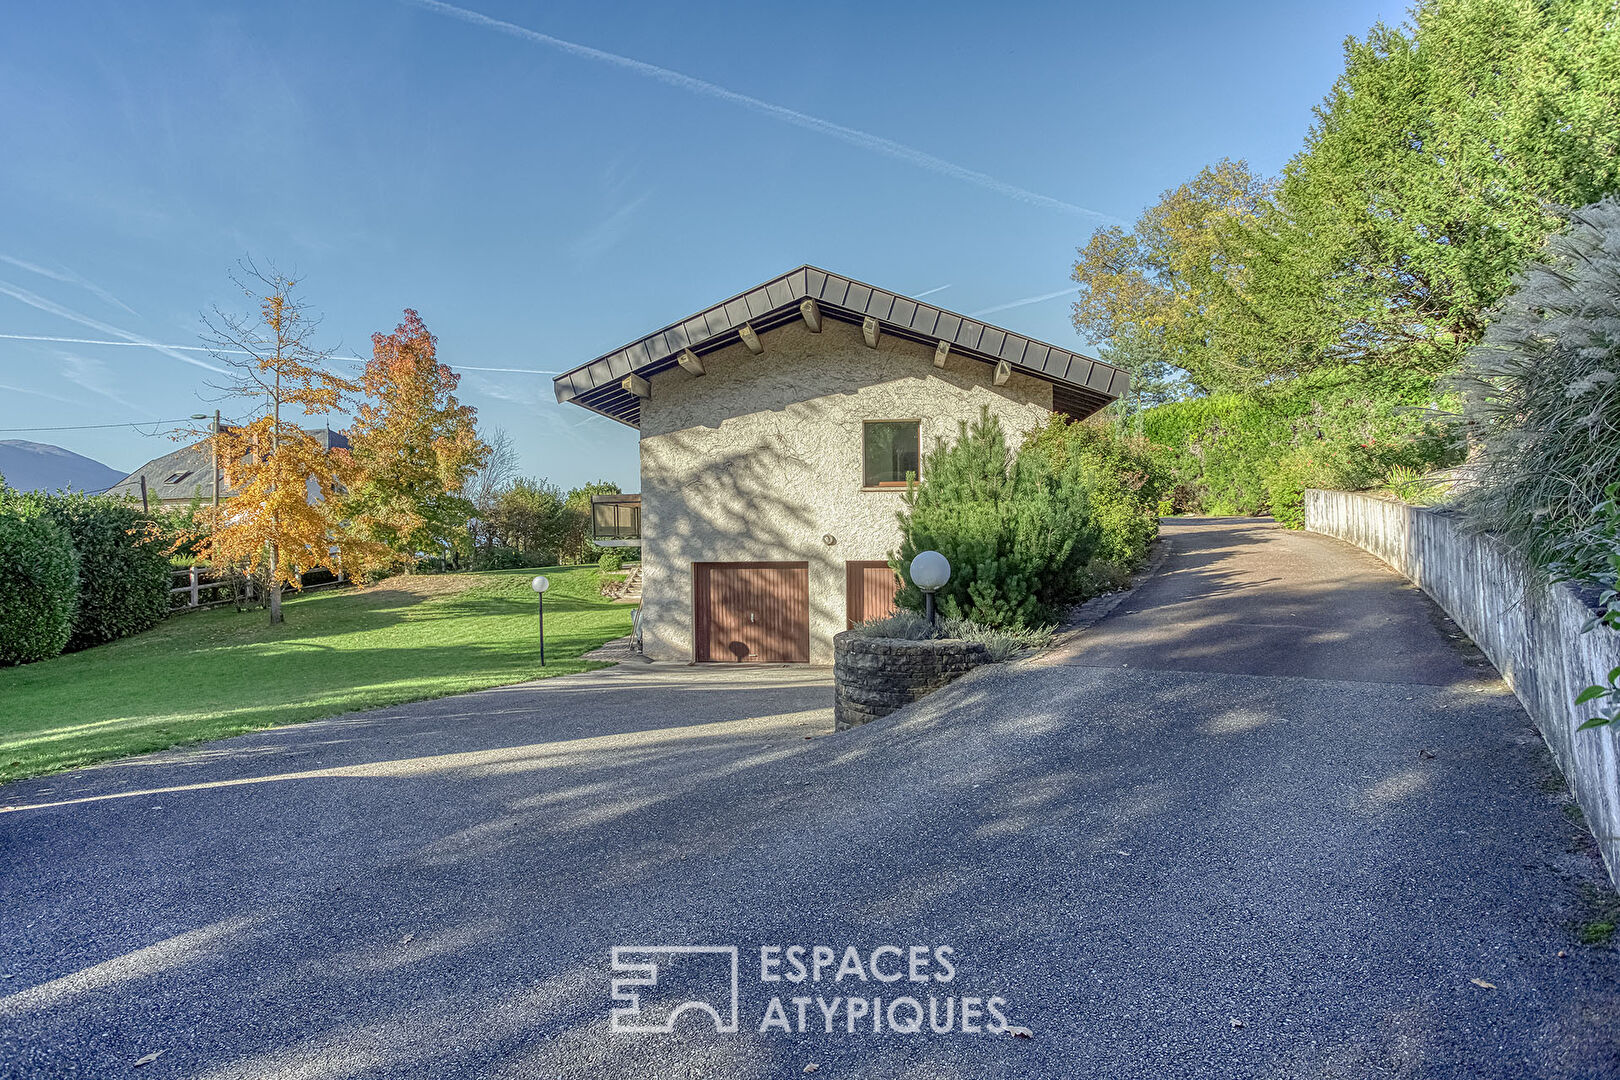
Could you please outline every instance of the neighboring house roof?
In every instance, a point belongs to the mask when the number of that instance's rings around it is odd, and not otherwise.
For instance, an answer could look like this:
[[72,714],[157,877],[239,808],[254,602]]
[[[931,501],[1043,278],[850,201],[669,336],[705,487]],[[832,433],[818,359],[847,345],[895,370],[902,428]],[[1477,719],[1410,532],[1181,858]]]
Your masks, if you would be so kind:
[[[107,493],[117,497],[131,496],[138,499],[141,495],[141,477],[145,475],[148,500],[152,502],[186,502],[199,495],[206,499],[213,495],[212,454],[205,440],[182,448],[147,463],[109,489]],[[325,450],[348,448],[349,444],[345,433],[324,429],[305,429],[320,442]],[[232,488],[221,486],[221,498],[228,498],[234,493]]]
[[737,343],[745,323],[755,334],[803,317],[801,305],[813,300],[822,317],[859,324],[869,317],[879,321],[882,333],[933,346],[947,342],[952,353],[994,364],[1005,360],[1013,369],[1053,384],[1054,410],[1081,419],[1117,399],[1130,385],[1128,372],[1076,352],[1031,339],[1005,329],[808,265],[798,268],[562,374],[553,381],[558,402],[572,402],[633,427],[640,427],[640,398],[624,385],[630,375],[646,378],[675,367],[682,352],[688,349],[700,356]]

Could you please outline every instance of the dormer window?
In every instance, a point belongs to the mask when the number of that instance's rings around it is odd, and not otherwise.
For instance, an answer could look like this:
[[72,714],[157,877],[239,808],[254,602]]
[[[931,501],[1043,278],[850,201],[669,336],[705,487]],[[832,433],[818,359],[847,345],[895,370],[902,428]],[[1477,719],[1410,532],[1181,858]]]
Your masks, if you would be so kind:
[[866,421],[863,426],[863,487],[870,489],[905,488],[909,476],[916,477],[920,473],[920,420],[886,420],[882,421]]

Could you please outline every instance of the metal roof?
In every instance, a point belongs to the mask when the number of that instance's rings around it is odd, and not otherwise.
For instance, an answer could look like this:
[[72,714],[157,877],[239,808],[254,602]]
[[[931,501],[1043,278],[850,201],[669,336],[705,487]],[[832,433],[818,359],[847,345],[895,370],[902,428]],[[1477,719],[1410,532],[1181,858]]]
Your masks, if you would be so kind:
[[800,303],[814,299],[823,317],[859,325],[869,316],[879,321],[883,333],[931,346],[948,342],[951,352],[994,365],[1005,360],[1013,369],[1054,385],[1054,410],[1082,419],[1117,399],[1129,387],[1129,373],[1110,364],[812,266],[802,266],[555,377],[554,386],[558,402],[571,402],[628,425],[639,428],[641,399],[622,385],[631,374],[645,379],[677,366],[677,358],[686,348],[701,356],[738,343],[745,323],[757,334],[802,317]]

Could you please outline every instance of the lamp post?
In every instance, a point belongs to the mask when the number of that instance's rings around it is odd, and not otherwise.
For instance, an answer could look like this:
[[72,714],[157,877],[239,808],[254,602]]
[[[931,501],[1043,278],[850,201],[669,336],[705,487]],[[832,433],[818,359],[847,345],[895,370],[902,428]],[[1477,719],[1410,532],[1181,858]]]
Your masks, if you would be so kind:
[[952,570],[947,559],[938,551],[929,550],[917,553],[910,565],[911,580],[925,595],[926,616],[932,626],[936,620],[934,593],[949,581]]
[[537,596],[538,615],[539,619],[540,651],[540,660],[541,666],[545,666],[543,597],[549,586],[549,579],[544,576],[537,576],[532,579],[531,585]]

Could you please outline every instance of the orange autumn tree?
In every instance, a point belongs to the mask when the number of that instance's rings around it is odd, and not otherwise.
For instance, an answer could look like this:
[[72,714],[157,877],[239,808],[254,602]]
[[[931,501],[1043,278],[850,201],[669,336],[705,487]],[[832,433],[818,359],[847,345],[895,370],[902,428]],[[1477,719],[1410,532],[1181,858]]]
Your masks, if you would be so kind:
[[329,451],[296,418],[334,412],[360,387],[327,369],[331,354],[313,347],[312,338],[318,324],[296,291],[297,282],[269,267],[262,270],[249,261],[231,280],[258,303],[255,314],[241,315],[216,309],[204,320],[213,357],[228,370],[228,381],[215,388],[247,403],[246,418],[209,435],[220,461],[224,487],[233,492],[217,513],[207,511],[209,528],[200,545],[202,556],[215,566],[240,566],[266,583],[271,624],[280,623],[283,587],[299,588],[301,572],[319,567],[339,574],[343,568],[336,547],[339,531],[334,515],[337,497],[357,476],[353,460],[342,450]]
[[460,377],[437,359],[437,340],[414,310],[405,309],[404,318],[392,334],[373,334],[373,352],[360,382],[371,401],[362,403],[350,432],[350,446],[363,476],[344,500],[344,512],[356,537],[387,550],[396,564],[410,570],[425,552],[440,556],[470,551],[471,535],[467,527],[476,510],[466,494],[469,482],[488,457],[491,448],[477,436],[475,408],[461,404],[454,395]]

